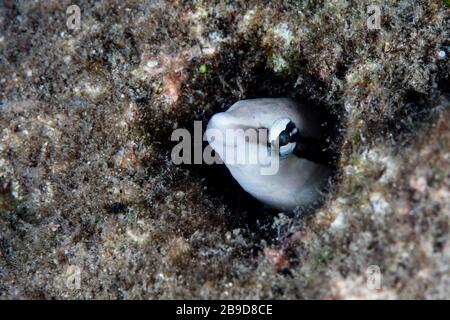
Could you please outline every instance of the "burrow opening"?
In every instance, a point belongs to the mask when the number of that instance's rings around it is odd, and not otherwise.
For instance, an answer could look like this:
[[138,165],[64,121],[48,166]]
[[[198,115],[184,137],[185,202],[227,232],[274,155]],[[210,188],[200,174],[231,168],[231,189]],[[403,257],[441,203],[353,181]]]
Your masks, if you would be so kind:
[[[320,114],[324,134],[322,138],[327,146],[328,150],[325,161],[332,169],[330,190],[336,175],[343,132],[343,115],[342,106],[337,103],[338,98],[330,100],[326,83],[310,74],[307,69],[308,61],[300,58],[289,62],[289,70],[276,72],[266,57],[269,56],[263,47],[254,46],[249,42],[243,41],[238,44],[225,46],[215,55],[207,59],[193,59],[187,68],[187,76],[182,83],[182,95],[177,103],[179,106],[173,114],[167,115],[161,124],[165,123],[165,129],[160,130],[161,141],[165,140],[161,146],[169,153],[178,142],[167,141],[173,129],[172,125],[175,121],[177,127],[189,130],[194,136],[194,121],[202,121],[203,132],[205,131],[209,120],[215,113],[227,110],[233,103],[243,99],[288,97],[307,105]],[[279,212],[268,208],[245,192],[223,164],[180,165],[192,178],[200,179],[206,188],[205,192],[213,198],[218,199],[228,208],[226,220],[228,229],[243,228],[270,242],[274,240],[276,236],[272,227],[275,218]],[[301,217],[308,219],[318,207],[317,205]],[[204,141],[203,148],[208,144]]]

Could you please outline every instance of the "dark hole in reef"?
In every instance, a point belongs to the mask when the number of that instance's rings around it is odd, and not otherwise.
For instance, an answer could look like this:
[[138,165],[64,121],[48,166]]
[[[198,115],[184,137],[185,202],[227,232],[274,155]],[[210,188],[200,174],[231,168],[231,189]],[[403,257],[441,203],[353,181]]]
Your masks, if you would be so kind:
[[[332,105],[322,97],[327,97],[328,88],[325,83],[319,79],[312,77],[307,70],[308,62],[304,59],[297,56],[296,61],[290,62],[292,67],[289,72],[275,72],[266,59],[267,53],[261,48],[253,46],[244,40],[237,45],[224,46],[217,55],[209,59],[193,60],[188,68],[188,75],[183,84],[183,94],[179,102],[180,106],[191,105],[195,102],[195,109],[179,107],[179,112],[174,116],[178,128],[184,128],[190,131],[193,138],[194,128],[194,121],[202,120],[202,129],[205,130],[209,120],[213,114],[227,110],[233,103],[243,99],[289,97],[301,103],[309,106],[321,115],[323,129],[323,140],[329,150],[324,156],[323,162],[328,163],[333,169],[332,178],[335,174],[339,155],[342,128],[341,123],[342,108],[338,104]],[[190,175],[203,181],[207,193],[213,198],[223,202],[229,209],[227,213],[228,229],[244,228],[271,242],[276,238],[276,231],[272,229],[272,225],[278,212],[263,205],[257,200],[244,191],[237,181],[233,178],[225,165],[214,164],[212,165],[203,164],[199,165],[183,165]],[[159,136],[164,137],[169,137],[173,129],[167,125],[169,119],[165,119],[160,123],[165,123],[167,130],[161,129]],[[171,150],[176,142],[162,144],[163,149]],[[207,142],[203,142],[203,149],[207,146]],[[308,213],[313,213],[316,207],[311,209]]]
[[[304,86],[295,88],[297,77],[290,74],[282,74],[274,72],[263,57],[263,52],[247,47],[240,50],[224,50],[219,54],[218,61],[212,68],[211,73],[208,77],[196,75],[189,79],[191,88],[194,93],[196,89],[206,91],[207,97],[214,100],[211,108],[205,113],[200,113],[192,118],[183,127],[193,133],[193,120],[202,120],[202,127],[204,131],[211,116],[216,113],[227,110],[232,104],[242,99],[250,99],[266,97],[289,97],[303,104],[307,105],[320,114],[323,130],[322,140],[328,148],[328,152],[323,153],[323,162],[327,163],[335,171],[339,155],[339,147],[341,127],[338,114],[339,106],[331,106],[316,98],[324,94],[326,89],[324,82],[307,76],[304,77]],[[219,199],[229,208],[227,220],[229,229],[244,228],[254,232],[258,236],[270,241],[276,238],[276,230],[271,228],[278,211],[266,207],[246,192],[232,176],[225,165],[216,164],[212,165],[203,164],[186,166],[192,175],[200,177],[207,188],[207,192],[213,197]],[[299,60],[297,64],[301,70],[291,73],[296,75],[301,74],[307,63]],[[209,62],[203,61],[193,62],[192,67],[195,74],[195,68]],[[241,72],[247,64],[251,62],[251,72]],[[319,206],[315,206],[305,213],[312,213]],[[203,150],[207,143],[203,142]],[[251,55],[255,59],[250,59]]]

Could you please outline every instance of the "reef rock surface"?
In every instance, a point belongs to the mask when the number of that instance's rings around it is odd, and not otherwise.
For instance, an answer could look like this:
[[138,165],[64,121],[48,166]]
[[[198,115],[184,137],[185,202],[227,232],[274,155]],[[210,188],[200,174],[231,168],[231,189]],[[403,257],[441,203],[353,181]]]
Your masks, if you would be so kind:
[[[0,299],[101,298],[147,299],[182,298],[450,298],[450,146],[448,1],[379,1],[381,15],[378,26],[368,1],[273,1],[264,5],[259,1],[116,1],[103,2],[77,1],[80,12],[79,29],[74,23],[69,1],[1,1],[0,16]],[[322,206],[310,215],[299,217],[281,213],[270,213],[238,197],[246,197],[228,180],[218,183],[220,168],[197,165],[176,165],[171,162],[171,132],[178,127],[191,130],[194,120],[208,121],[212,114],[226,109],[239,99],[280,96],[307,99],[329,115],[334,129],[329,145],[336,153],[333,187]]]

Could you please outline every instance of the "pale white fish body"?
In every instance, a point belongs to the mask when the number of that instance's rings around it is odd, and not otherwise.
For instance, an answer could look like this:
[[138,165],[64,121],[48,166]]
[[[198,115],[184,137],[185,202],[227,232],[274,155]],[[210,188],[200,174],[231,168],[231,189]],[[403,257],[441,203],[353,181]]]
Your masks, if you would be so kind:
[[[260,98],[262,99],[241,100],[234,104],[225,112],[215,114],[209,122],[205,134],[209,143],[222,159],[232,175],[246,192],[267,205],[280,210],[291,211],[298,207],[303,207],[313,204],[319,199],[330,174],[330,170],[327,166],[304,159],[292,154],[283,159],[279,159],[279,169],[275,174],[271,175],[262,174],[260,163],[267,164],[270,155],[265,153],[257,155],[260,162],[256,164],[227,162],[226,153],[232,149],[237,150],[236,141],[227,141],[218,138],[213,132],[221,132],[225,138],[227,129],[241,129],[245,130],[251,128],[258,129],[271,127],[277,119],[286,118],[290,119],[301,132],[307,136],[314,137],[320,137],[320,123],[316,117],[306,110],[306,106],[298,105],[292,100],[287,98]],[[258,144],[258,141],[251,141],[240,140],[248,147],[252,144]]]

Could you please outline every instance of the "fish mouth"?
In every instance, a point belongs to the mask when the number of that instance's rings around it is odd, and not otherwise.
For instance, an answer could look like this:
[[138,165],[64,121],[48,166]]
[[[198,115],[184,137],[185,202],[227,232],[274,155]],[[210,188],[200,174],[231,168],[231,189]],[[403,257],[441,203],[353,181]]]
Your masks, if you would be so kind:
[[214,146],[220,145],[225,148],[238,148],[237,141],[242,141],[249,143],[257,144],[265,147],[269,147],[268,138],[268,128],[262,127],[256,127],[250,126],[236,119],[236,117],[225,112],[220,112],[222,113],[215,114],[210,120],[204,135],[209,144],[215,149]]

